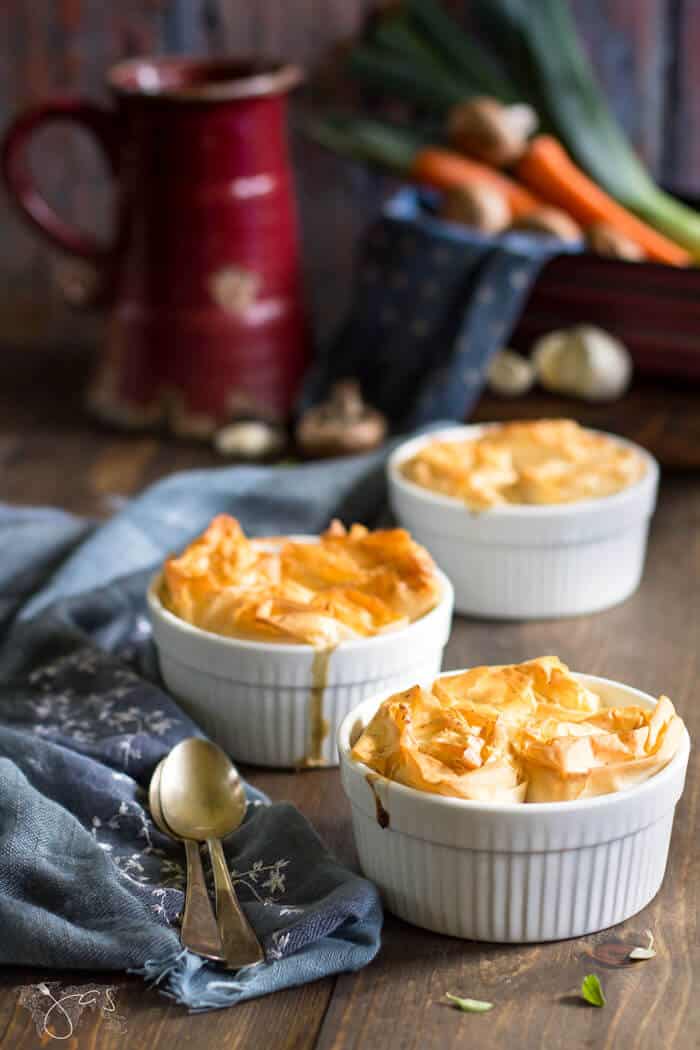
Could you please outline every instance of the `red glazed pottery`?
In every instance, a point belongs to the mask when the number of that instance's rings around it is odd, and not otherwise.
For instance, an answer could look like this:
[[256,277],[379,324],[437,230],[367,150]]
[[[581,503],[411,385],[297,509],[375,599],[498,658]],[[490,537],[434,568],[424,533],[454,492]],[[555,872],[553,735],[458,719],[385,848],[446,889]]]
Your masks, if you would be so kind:
[[[115,106],[113,110],[75,99],[55,99],[20,116],[6,133],[2,159],[4,179],[19,207],[57,247],[94,265],[99,272],[100,299],[109,309],[106,344],[88,400],[99,416],[122,425],[143,426],[166,421],[176,432],[205,437],[226,420],[251,415],[281,420],[288,414],[307,361],[307,337],[301,290],[296,210],[286,139],[286,94],[301,78],[295,67],[244,60],[215,61],[177,58],[125,60],[107,75]],[[26,157],[28,140],[39,126],[69,119],[96,136],[114,172],[117,198],[116,240],[107,248],[62,220],[41,195],[32,178]]]

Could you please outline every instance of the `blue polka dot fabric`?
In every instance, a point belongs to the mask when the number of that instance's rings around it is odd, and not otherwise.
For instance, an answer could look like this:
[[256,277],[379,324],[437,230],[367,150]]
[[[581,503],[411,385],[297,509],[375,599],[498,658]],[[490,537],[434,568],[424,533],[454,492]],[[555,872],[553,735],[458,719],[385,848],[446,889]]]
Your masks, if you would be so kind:
[[365,399],[385,413],[396,430],[410,429],[438,419],[466,419],[484,386],[489,360],[507,342],[543,264],[562,250],[578,250],[553,239],[518,233],[492,237],[436,218],[434,198],[404,189],[387,204],[380,220],[370,229],[363,243],[350,313],[337,336],[322,350],[303,392],[303,408],[322,399],[336,380],[352,376],[360,381]]

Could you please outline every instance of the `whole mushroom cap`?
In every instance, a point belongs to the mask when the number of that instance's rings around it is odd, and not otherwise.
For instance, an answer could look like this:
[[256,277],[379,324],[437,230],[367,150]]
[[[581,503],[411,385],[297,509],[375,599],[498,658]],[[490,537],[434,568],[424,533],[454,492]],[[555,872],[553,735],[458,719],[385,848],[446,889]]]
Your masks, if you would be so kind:
[[297,443],[301,451],[310,458],[320,458],[356,454],[374,449],[383,442],[387,429],[386,419],[382,414],[365,403],[358,383],[353,380],[345,380],[335,384],[327,401],[311,408],[303,415],[297,425],[295,434]]
[[486,233],[498,233],[505,229],[511,221],[511,210],[504,194],[493,187],[484,184],[477,186],[454,187],[443,195],[440,211],[442,219],[461,223]]
[[537,117],[533,108],[526,104],[504,105],[495,98],[480,96],[456,104],[449,112],[447,123],[447,135],[452,144],[462,152],[495,167],[507,167],[516,162],[524,153],[528,138],[537,128]]

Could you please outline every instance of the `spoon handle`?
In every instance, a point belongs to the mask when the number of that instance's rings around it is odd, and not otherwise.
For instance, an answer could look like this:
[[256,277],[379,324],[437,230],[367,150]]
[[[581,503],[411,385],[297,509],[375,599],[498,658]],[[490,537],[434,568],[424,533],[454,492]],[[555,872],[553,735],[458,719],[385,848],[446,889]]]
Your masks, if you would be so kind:
[[261,945],[242,911],[231,880],[220,839],[207,839],[212,865],[216,896],[216,909],[219,932],[227,969],[236,969],[264,961],[264,955]]
[[202,956],[220,961],[224,959],[223,950],[210,898],[207,890],[198,843],[193,840],[184,840],[187,863],[187,884],[185,902],[181,928],[181,941],[183,946]]

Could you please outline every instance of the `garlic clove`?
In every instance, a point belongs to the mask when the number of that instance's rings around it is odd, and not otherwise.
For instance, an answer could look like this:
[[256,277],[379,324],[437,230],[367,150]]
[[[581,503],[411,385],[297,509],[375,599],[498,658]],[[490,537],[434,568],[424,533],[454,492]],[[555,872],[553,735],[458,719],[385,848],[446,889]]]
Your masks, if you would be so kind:
[[[566,330],[558,330],[549,333],[536,341],[532,349],[531,359],[535,368],[537,379],[544,388],[554,392],[559,391],[564,380],[561,363],[562,359],[562,353],[570,339],[570,332]],[[571,377],[567,374],[566,381],[570,381]]]
[[536,341],[532,357],[539,383],[552,392],[577,396],[590,401],[614,400],[626,391],[631,379],[633,368],[631,356],[625,346],[611,334],[595,326],[581,325],[570,329],[552,332]]
[[229,423],[220,428],[213,437],[215,449],[222,455],[238,459],[254,461],[268,458],[281,453],[286,443],[285,435],[281,428],[263,421],[249,420]]
[[535,381],[535,370],[528,359],[514,351],[509,349],[505,349],[495,354],[490,363],[487,374],[487,380],[490,391],[505,397],[515,397],[524,395],[531,389]]

